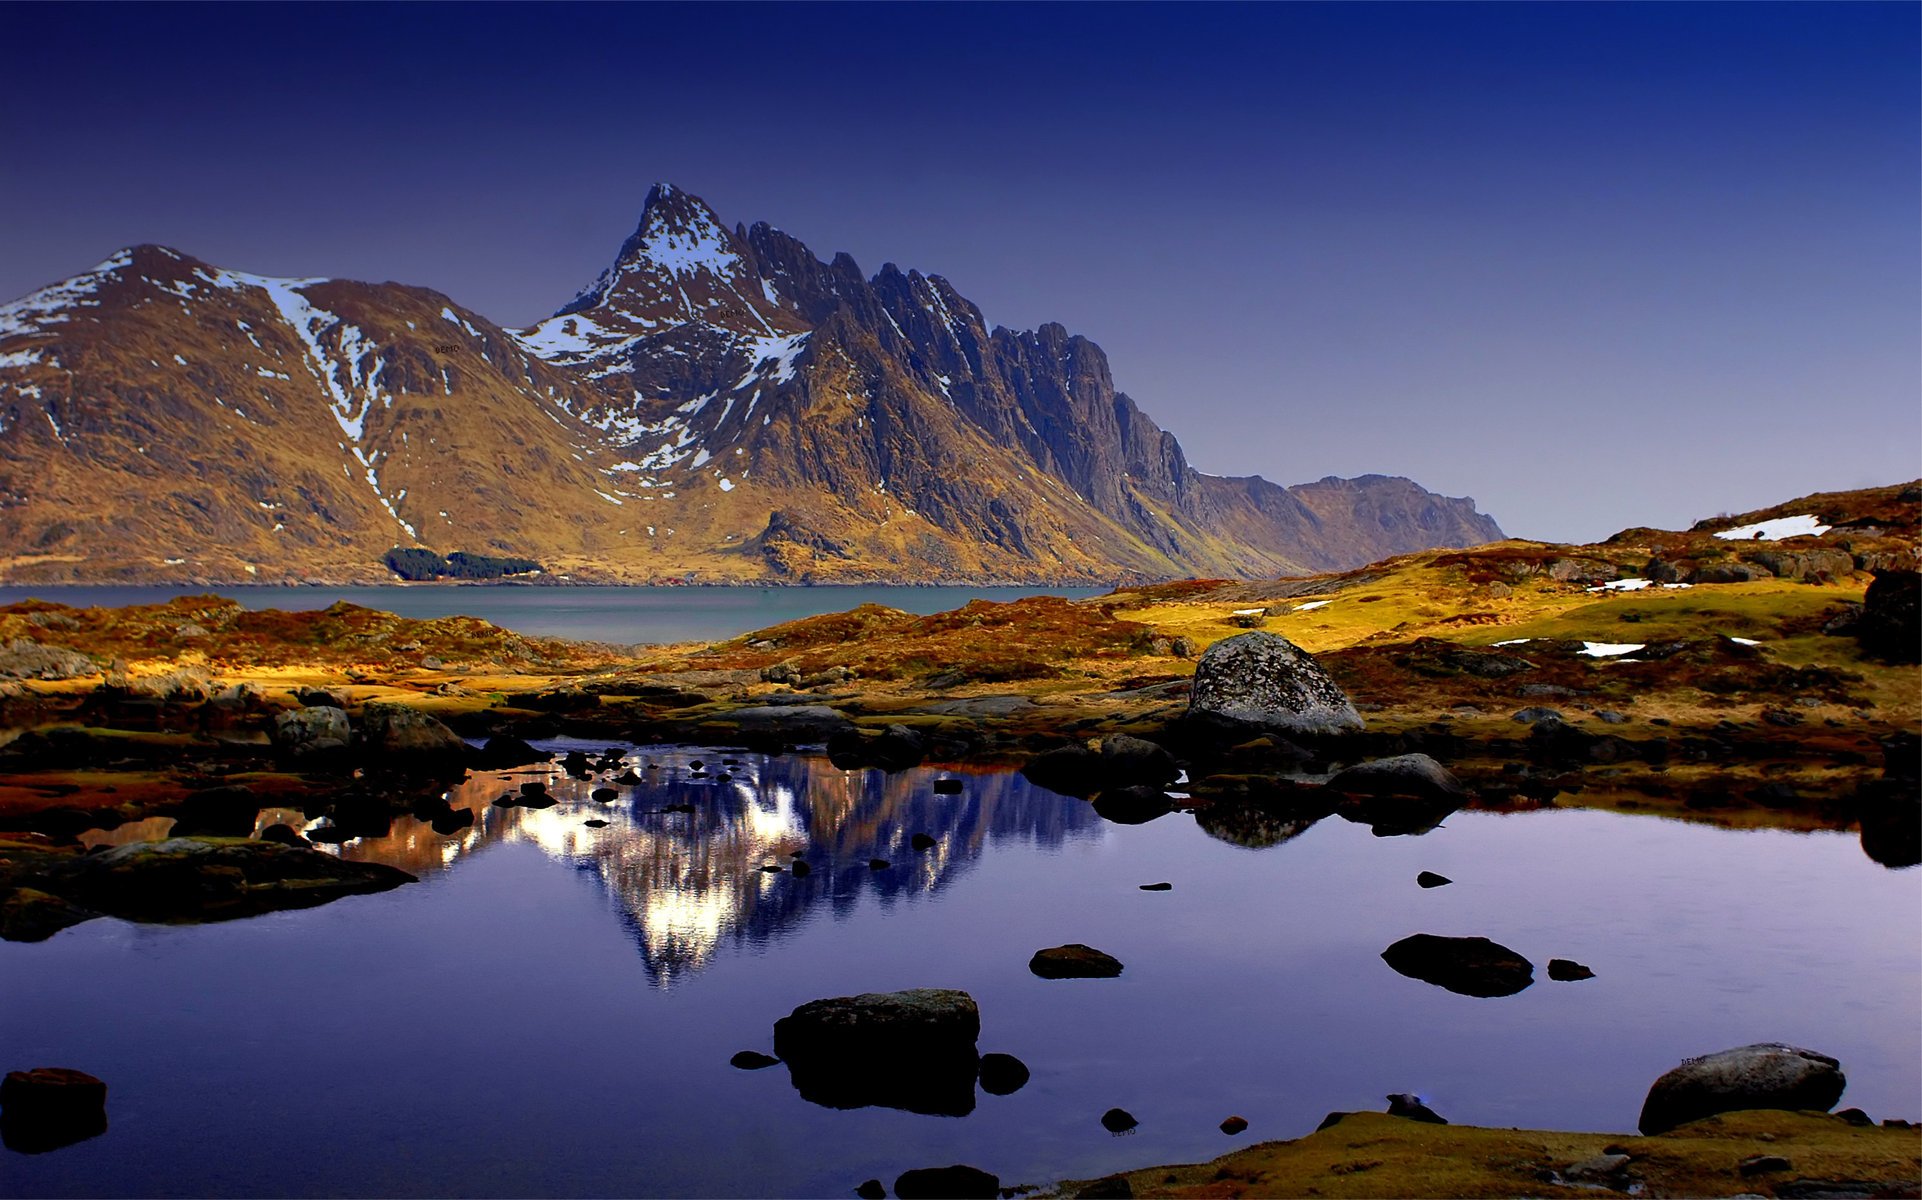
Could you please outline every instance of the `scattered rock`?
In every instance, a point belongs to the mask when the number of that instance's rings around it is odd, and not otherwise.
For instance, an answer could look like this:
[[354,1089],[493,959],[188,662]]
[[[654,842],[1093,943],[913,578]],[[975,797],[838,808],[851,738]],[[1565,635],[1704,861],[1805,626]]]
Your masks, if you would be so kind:
[[946,1167],[909,1170],[896,1178],[894,1194],[902,1200],[996,1200],[1000,1193],[999,1177],[974,1167],[957,1164]]
[[1140,1122],[1126,1110],[1117,1107],[1107,1110],[1100,1119],[1102,1126],[1112,1133],[1122,1133],[1136,1128]]
[[323,904],[343,896],[382,891],[416,880],[412,875],[384,864],[350,861],[326,853],[256,840],[173,838],[165,841],[132,843],[55,864],[47,873],[47,888],[67,901],[112,916],[135,921],[211,921]]
[[1398,973],[1439,986],[1457,994],[1481,997],[1511,996],[1533,984],[1533,965],[1509,948],[1481,937],[1446,937],[1422,933],[1402,939],[1384,951],[1381,957]]
[[1249,1126],[1248,1120],[1240,1116],[1234,1115],[1223,1120],[1219,1127],[1224,1134],[1234,1136],[1244,1132]]
[[1575,961],[1558,958],[1551,958],[1546,969],[1549,978],[1554,981],[1575,981],[1593,978],[1595,973],[1588,967]]
[[876,871],[887,869],[890,865],[888,860],[880,858],[871,858],[868,863],[870,869]]
[[946,795],[957,795],[963,792],[963,782],[957,779],[945,778],[935,780],[932,785],[932,790],[935,794]]
[[1630,723],[1630,718],[1625,714],[1612,710],[1597,710],[1593,715],[1605,724],[1625,724]]
[[1158,882],[1145,885],[1140,885],[1138,890],[1158,892],[1172,890],[1172,884],[1168,882]]
[[0,1083],[0,1138],[9,1149],[28,1154],[51,1151],[105,1133],[107,1085],[94,1076],[69,1068],[37,1068],[29,1070],[8,1072]]
[[791,865],[790,870],[793,876],[797,878],[805,877],[811,874],[812,868],[806,861],[798,860],[794,860]]
[[855,1190],[856,1195],[863,1200],[885,1200],[888,1191],[878,1179],[869,1179],[860,1184]]
[[1787,1158],[1775,1155],[1755,1155],[1742,1159],[1738,1165],[1739,1174],[1745,1178],[1768,1173],[1792,1170],[1792,1163]]
[[876,1105],[932,1114],[964,1115],[973,1108],[978,1064],[975,1044],[980,1028],[979,1007],[966,992],[942,989],[917,989],[817,1000],[802,1005],[774,1024],[774,1053],[788,1065],[793,1084],[806,1100],[832,1108],[855,1108]]
[[743,1070],[759,1070],[779,1064],[780,1059],[758,1052],[745,1050],[736,1053],[729,1060],[731,1066]]
[[1389,1115],[1432,1124],[1448,1124],[1448,1122],[1423,1103],[1419,1097],[1411,1094],[1391,1094],[1386,1097],[1389,1102],[1388,1113]]
[[1690,1059],[1658,1078],[1647,1096],[1638,1123],[1641,1132],[1650,1136],[1717,1113],[1748,1109],[1772,1109],[1826,1111],[1837,1102],[1847,1083],[1837,1060],[1811,1051],[1779,1043],[1760,1043]]
[[1563,1179],[1569,1183],[1607,1187],[1614,1183],[1621,1182],[1632,1160],[1631,1155],[1620,1153],[1604,1153],[1569,1165],[1560,1172]]
[[1873,1127],[1875,1123],[1871,1117],[1859,1108],[1851,1108],[1837,1111],[1833,1115],[1849,1124],[1860,1127]]
[[63,647],[49,646],[27,639],[16,638],[0,647],[0,679],[64,680],[95,674],[100,671],[87,656]]
[[994,1095],[1006,1095],[1017,1091],[1030,1080],[1030,1070],[1020,1059],[1012,1055],[1001,1053],[990,1053],[982,1056],[979,1063],[979,1080],[982,1090]]
[[1467,791],[1453,774],[1427,754],[1412,753],[1357,764],[1339,772],[1329,779],[1327,786],[1337,792],[1377,796],[1405,796],[1435,800],[1459,800],[1467,798]]
[[1518,710],[1511,715],[1510,719],[1517,722],[1531,725],[1546,721],[1565,721],[1564,716],[1560,711],[1542,706],[1529,706]]
[[1446,877],[1429,871],[1422,871],[1418,875],[1416,880],[1419,886],[1426,889],[1449,885],[1454,881]]
[[607,820],[595,818],[596,819],[588,819],[583,822],[584,826],[590,828],[603,828],[609,825]]
[[1123,964],[1111,956],[1084,944],[1067,944],[1037,951],[1030,960],[1029,968],[1032,973],[1045,979],[1090,978],[1116,978],[1123,972]]
[[1087,1183],[1075,1193],[1076,1200],[1133,1200],[1134,1194],[1131,1183],[1125,1175],[1115,1175]]
[[915,851],[922,852],[932,849],[937,845],[936,839],[924,833],[915,833],[910,840],[910,845]]
[[1347,695],[1308,653],[1276,634],[1254,631],[1217,641],[1203,653],[1196,666],[1188,713],[1193,717],[1276,730],[1317,733],[1359,731],[1364,723]]

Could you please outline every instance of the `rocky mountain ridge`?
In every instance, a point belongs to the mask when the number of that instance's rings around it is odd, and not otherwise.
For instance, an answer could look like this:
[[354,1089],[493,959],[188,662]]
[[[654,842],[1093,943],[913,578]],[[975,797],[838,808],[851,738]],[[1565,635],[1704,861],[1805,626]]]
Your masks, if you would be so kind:
[[131,247],[86,273],[0,307],[0,578],[19,582],[386,581],[381,556],[396,546],[537,558],[553,576],[588,582],[1088,582],[1198,575],[1253,577],[1342,568],[1409,550],[1498,540],[1501,531],[1473,506],[1382,475],[1285,487],[1195,472],[1176,441],[1115,388],[1101,348],[1053,323],[1025,333],[994,327],[944,279],[886,265],[870,278],[845,253],[823,263],[797,240],[766,224],[728,229],[699,198],[662,184],[611,267],[552,317],[524,330],[504,330],[438,292],[394,283],[277,279],[218,268],[160,246]]

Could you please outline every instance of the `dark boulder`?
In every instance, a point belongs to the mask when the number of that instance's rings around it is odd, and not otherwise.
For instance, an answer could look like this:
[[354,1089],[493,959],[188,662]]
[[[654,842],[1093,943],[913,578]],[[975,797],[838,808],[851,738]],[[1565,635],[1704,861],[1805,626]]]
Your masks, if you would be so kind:
[[30,1070],[8,1072],[0,1083],[0,1140],[10,1149],[20,1153],[42,1153],[77,1143],[107,1131],[105,1082],[86,1073],[66,1068],[38,1068]]
[[175,838],[164,841],[133,843],[60,863],[49,870],[47,888],[70,902],[112,916],[135,921],[212,921],[322,904],[344,896],[383,891],[415,880],[415,876],[383,864],[348,861],[327,853],[264,842]]
[[887,1193],[885,1186],[877,1179],[870,1178],[855,1188],[855,1194],[863,1200],[885,1200]]
[[1364,724],[1350,699],[1309,654],[1280,636],[1258,630],[1217,641],[1206,650],[1197,663],[1190,696],[1190,716],[1204,721],[1286,732],[1335,733],[1358,731]]
[[1231,1115],[1220,1123],[1219,1127],[1224,1134],[1234,1136],[1244,1132],[1249,1126],[1249,1122],[1243,1117],[1236,1115]]
[[1103,738],[1100,754],[1100,770],[1104,780],[1142,787],[1163,788],[1173,785],[1181,774],[1181,768],[1171,753],[1156,742],[1123,734]]
[[1447,937],[1423,933],[1411,936],[1392,944],[1381,956],[1396,972],[1466,996],[1497,997],[1516,994],[1533,983],[1533,965],[1509,948],[1481,937]]
[[1427,871],[1421,871],[1417,877],[1417,884],[1424,889],[1430,889],[1451,884],[1452,880],[1439,874]]
[[993,1095],[1006,1095],[1017,1091],[1030,1080],[1030,1070],[1020,1059],[1012,1055],[1001,1053],[991,1053],[981,1056],[979,1063],[979,1081],[982,1090]]
[[493,769],[503,769],[552,761],[552,752],[538,750],[522,738],[506,735],[491,736],[484,744],[477,759],[480,766]]
[[1105,1111],[1100,1119],[1101,1125],[1111,1133],[1123,1133],[1138,1127],[1139,1121],[1127,1110],[1116,1107]]
[[225,785],[193,792],[182,800],[174,814],[177,821],[170,832],[176,836],[250,837],[254,832],[261,801],[250,789],[241,785]]
[[902,1200],[996,1200],[1000,1195],[1000,1182],[997,1176],[970,1166],[957,1164],[945,1167],[909,1170],[897,1177],[894,1186],[895,1195]]
[[277,752],[289,759],[297,760],[318,757],[343,755],[350,747],[353,737],[348,714],[341,708],[329,706],[309,706],[281,713],[274,720],[270,737]]
[[39,942],[64,929],[102,915],[91,910],[79,907],[58,896],[36,889],[23,887],[0,891],[0,939],[17,942]]
[[1922,573],[1912,570],[1878,570],[1864,595],[1863,608],[1852,630],[1866,655],[1895,663],[1916,663],[1922,660]]
[[935,780],[932,785],[932,791],[939,795],[960,795],[963,791],[962,780],[947,778]]
[[1447,1121],[1423,1103],[1419,1097],[1409,1094],[1390,1094],[1386,1098],[1389,1102],[1388,1115],[1426,1123],[1447,1125]]
[[1131,1182],[1125,1175],[1112,1175],[1086,1184],[1074,1193],[1074,1200],[1133,1200],[1134,1194]]
[[774,1024],[774,1051],[788,1066],[793,1084],[806,1100],[832,1108],[855,1108],[873,1105],[929,1114],[963,1115],[973,1110],[978,1061],[975,1045],[980,1026],[979,1009],[967,992],[942,989],[916,989],[818,1000],[800,1006]]
[[1467,791],[1449,770],[1427,754],[1412,753],[1360,763],[1342,770],[1329,779],[1327,786],[1333,791],[1370,796],[1401,796],[1444,801],[1461,801],[1468,797]]
[[1036,952],[1030,960],[1029,968],[1032,973],[1045,979],[1092,978],[1117,978],[1123,971],[1123,964],[1112,956],[1083,944],[1074,943],[1045,949]]
[[1092,802],[1092,807],[1097,815],[1110,822],[1127,825],[1144,824],[1173,812],[1173,801],[1157,787],[1129,786],[1103,790]]
[[731,1066],[743,1070],[759,1070],[779,1064],[780,1059],[758,1052],[745,1050],[736,1053],[729,1060]]
[[1549,978],[1554,981],[1576,981],[1593,978],[1595,974],[1593,970],[1585,965],[1571,960],[1553,958],[1548,961],[1546,970]]
[[404,705],[378,702],[364,705],[359,738],[366,753],[394,764],[439,764],[464,758],[469,749],[465,741],[437,719]]
[[1685,1123],[1725,1112],[1754,1109],[1827,1111],[1840,1099],[1847,1082],[1837,1059],[1781,1043],[1760,1043],[1690,1059],[1658,1078],[1648,1094],[1637,1125],[1644,1135],[1660,1134]]
[[927,750],[924,738],[911,728],[900,724],[889,724],[882,733],[866,745],[866,752],[872,765],[888,773],[896,773],[916,767],[926,758]]
[[1104,780],[1099,754],[1078,745],[1054,749],[1038,755],[1021,768],[1021,774],[1033,784],[1062,795],[1085,798],[1099,791]]

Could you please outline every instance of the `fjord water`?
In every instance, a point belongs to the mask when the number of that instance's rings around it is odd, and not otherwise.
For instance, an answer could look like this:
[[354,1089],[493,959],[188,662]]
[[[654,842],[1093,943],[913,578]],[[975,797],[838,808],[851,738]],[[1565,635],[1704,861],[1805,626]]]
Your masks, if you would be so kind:
[[[1922,1086],[1922,870],[1891,871],[1869,860],[1852,834],[1740,831],[1597,811],[1460,812],[1423,837],[1381,837],[1334,816],[1271,846],[1234,844],[1183,813],[1128,827],[1007,773],[965,774],[962,796],[935,795],[937,771],[843,772],[817,758],[651,749],[633,759],[649,782],[604,805],[547,768],[482,773],[449,795],[478,812],[476,827],[445,837],[410,819],[341,852],[406,867],[423,882],[380,895],[226,924],[171,928],[95,920],[34,945],[0,943],[0,1039],[5,1065],[78,1067],[109,1082],[109,1132],[38,1157],[0,1153],[0,1189],[11,1195],[846,1195],[859,1181],[922,1166],[971,1162],[1016,1185],[1210,1157],[1256,1140],[1306,1135],[1330,1109],[1382,1109],[1387,1092],[1416,1092],[1452,1122],[1628,1132],[1651,1081],[1686,1056],[1778,1039],[1839,1057],[1850,1079],[1842,1104],[1914,1119]],[[1016,1054],[1034,1073],[1012,1096],[981,1095],[965,1117],[821,1108],[800,1098],[783,1068],[735,1070],[733,1052],[770,1049],[773,1021],[817,997],[915,987],[962,987],[981,1003],[981,1051]],[[1509,998],[1467,998],[1395,973],[1378,956],[1391,942],[1415,932],[1491,936],[1534,961],[1537,982]],[[1026,970],[1034,949],[1079,940],[1125,962],[1120,979],[1043,981]],[[540,812],[489,804],[527,778],[546,778],[560,805]],[[1596,979],[1551,983],[1542,967],[1555,955],[1588,963]],[[1136,1114],[1140,1128],[1117,1138],[1098,1121],[1114,1105]],[[760,870],[799,852],[814,869],[806,877]],[[1240,1139],[1215,1129],[1231,1113],[1251,1122]],[[1422,869],[1456,881],[1426,892],[1414,880]]]
[[907,586],[718,587],[434,585],[354,587],[210,586],[23,586],[0,587],[0,605],[36,598],[78,607],[119,607],[162,603],[180,596],[214,594],[235,600],[249,610],[312,611],[340,601],[415,618],[471,615],[525,635],[622,644],[718,640],[802,617],[843,611],[868,602],[919,614],[947,611],[979,598],[1000,602],[1040,594],[1079,597],[1101,594],[1108,588]]

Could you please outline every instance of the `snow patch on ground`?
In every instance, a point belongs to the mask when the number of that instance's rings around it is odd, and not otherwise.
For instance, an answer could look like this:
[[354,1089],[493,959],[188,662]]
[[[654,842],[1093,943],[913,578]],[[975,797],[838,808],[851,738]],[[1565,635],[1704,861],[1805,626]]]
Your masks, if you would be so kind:
[[1653,581],[1645,578],[1632,578],[1613,581],[1585,589],[1589,592],[1624,591],[1633,591],[1645,589],[1653,585]]
[[1728,635],[1728,640],[1737,644],[1748,646],[1757,646],[1763,644],[1758,640]]
[[1753,540],[1774,541],[1797,536],[1818,536],[1829,531],[1831,526],[1820,524],[1815,516],[1806,514],[1767,520],[1715,533],[1714,537],[1721,540]]
[[1330,600],[1318,600],[1308,602],[1294,606],[1292,611],[1297,612],[1303,612],[1310,611],[1324,607],[1333,602]]
[[1647,644],[1620,644],[1592,642],[1584,641],[1582,650],[1578,652],[1586,656],[1599,658],[1614,657],[1630,654],[1645,648]]

